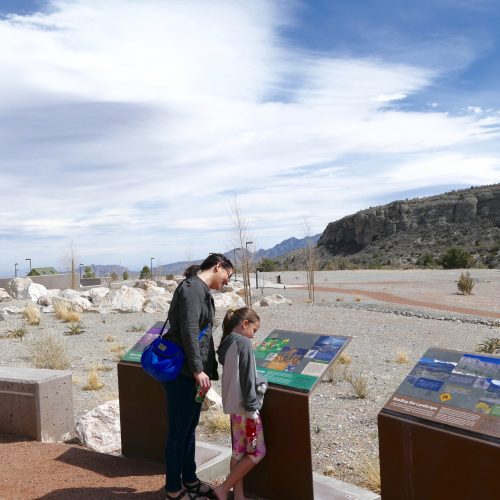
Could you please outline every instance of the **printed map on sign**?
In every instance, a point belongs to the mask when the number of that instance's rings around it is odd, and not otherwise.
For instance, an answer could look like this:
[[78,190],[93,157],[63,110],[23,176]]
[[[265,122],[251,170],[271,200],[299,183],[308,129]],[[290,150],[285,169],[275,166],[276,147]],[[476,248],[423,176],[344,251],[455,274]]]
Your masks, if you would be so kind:
[[323,335],[301,332],[274,330],[269,336],[255,347],[255,354],[257,370],[265,376],[269,383],[307,392],[311,391],[332,362],[340,353],[350,340],[350,337],[342,336]]
[[500,439],[500,358],[492,355],[467,353],[431,348],[423,356],[408,375],[385,406],[385,408],[495,437]]

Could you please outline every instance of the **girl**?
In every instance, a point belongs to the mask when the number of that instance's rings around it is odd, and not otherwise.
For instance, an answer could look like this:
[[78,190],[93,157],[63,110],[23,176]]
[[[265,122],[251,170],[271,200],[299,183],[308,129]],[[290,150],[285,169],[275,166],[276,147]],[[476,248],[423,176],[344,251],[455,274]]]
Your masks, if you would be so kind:
[[218,290],[229,281],[233,270],[232,262],[222,254],[211,253],[199,266],[191,266],[185,271],[186,279],[179,284],[174,293],[168,315],[169,329],[165,336],[182,347],[185,353],[186,360],[178,377],[173,381],[163,383],[167,396],[168,433],[165,452],[166,470],[167,474],[166,483],[167,500],[175,500],[201,498],[215,498],[211,487],[197,479],[195,457],[195,430],[198,424],[202,404],[195,401],[197,384],[204,393],[211,387],[211,380],[218,380],[215,350],[212,335],[212,322],[215,311],[214,303],[210,290]]
[[[256,372],[255,361],[251,341],[260,326],[260,319],[254,310],[246,307],[235,310],[229,310],[223,321],[223,335],[217,353],[220,362],[223,366],[222,389],[223,412],[231,415],[232,447],[232,456],[230,464],[230,474],[224,483],[214,489],[214,493],[219,500],[225,500],[230,489],[234,486],[234,500],[245,500],[242,478],[264,457],[266,452],[262,424],[259,414],[267,384],[264,378]],[[252,435],[252,429],[254,437],[251,450],[246,447],[247,436]]]

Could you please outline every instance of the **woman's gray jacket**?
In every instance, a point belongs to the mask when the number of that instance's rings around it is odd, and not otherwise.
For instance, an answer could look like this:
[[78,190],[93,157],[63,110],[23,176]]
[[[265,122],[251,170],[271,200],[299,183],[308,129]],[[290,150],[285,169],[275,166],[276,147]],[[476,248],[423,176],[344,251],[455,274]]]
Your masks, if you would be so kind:
[[[168,315],[169,328],[164,337],[182,346],[186,356],[186,360],[180,373],[193,377],[193,373],[203,371],[213,380],[218,380],[217,364],[212,333],[212,323],[215,312],[215,304],[210,290],[204,281],[195,276],[181,282],[174,292]],[[201,341],[198,340],[199,333],[208,326],[207,330]]]

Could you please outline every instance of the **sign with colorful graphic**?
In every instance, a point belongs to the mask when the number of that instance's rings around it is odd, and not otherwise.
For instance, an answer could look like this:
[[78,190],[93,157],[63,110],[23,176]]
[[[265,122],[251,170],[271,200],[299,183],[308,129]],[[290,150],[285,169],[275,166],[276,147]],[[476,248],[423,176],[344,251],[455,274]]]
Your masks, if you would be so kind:
[[350,337],[344,336],[322,335],[312,333],[278,330],[274,330],[269,336],[257,345],[254,350],[256,361],[257,369],[270,383],[291,389],[307,392],[311,391],[330,365],[350,341]]
[[500,438],[500,357],[486,354],[476,354],[431,348],[423,356],[405,379],[385,406],[386,409],[419,417],[490,436]]
[[124,361],[140,363],[142,353],[147,346],[159,335],[164,324],[164,322],[156,322],[138,341],[122,358],[122,361]]

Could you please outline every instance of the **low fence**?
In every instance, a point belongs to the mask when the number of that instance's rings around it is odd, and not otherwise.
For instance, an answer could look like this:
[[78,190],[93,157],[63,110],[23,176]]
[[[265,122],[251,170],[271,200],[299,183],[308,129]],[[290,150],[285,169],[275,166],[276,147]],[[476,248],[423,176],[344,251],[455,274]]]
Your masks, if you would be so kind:
[[[48,289],[60,289],[62,290],[72,288],[72,280],[70,274],[54,274],[56,275],[36,276],[28,276],[34,283],[40,284],[44,286]],[[8,287],[8,283],[14,278],[12,277],[10,278],[0,278],[0,287],[5,289]],[[80,286],[80,279],[79,274],[75,273],[74,276],[75,287],[78,289]]]

